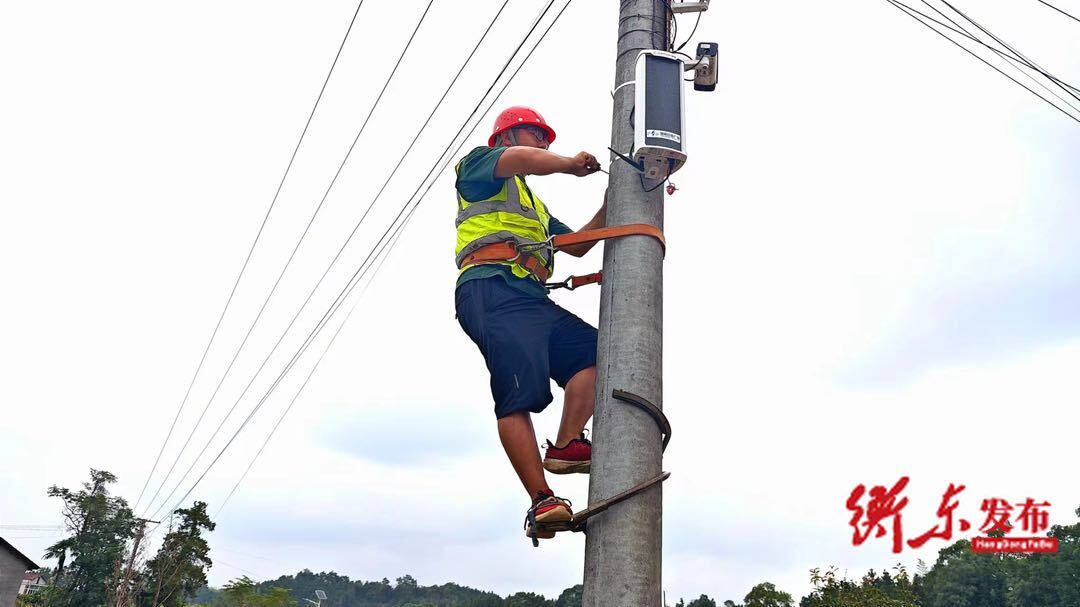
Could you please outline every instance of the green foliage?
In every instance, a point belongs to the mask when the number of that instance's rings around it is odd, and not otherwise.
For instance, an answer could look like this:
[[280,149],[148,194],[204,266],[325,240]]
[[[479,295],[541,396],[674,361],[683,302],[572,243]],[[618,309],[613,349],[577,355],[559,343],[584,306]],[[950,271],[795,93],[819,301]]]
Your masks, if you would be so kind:
[[[1058,538],[1059,548],[1057,554],[1033,554],[1026,558],[1007,559],[1004,564],[1008,578],[1007,604],[1012,607],[1080,607],[1080,523],[1068,526],[1053,526],[1047,536]],[[1080,508],[1076,513],[1080,517]]]
[[811,580],[815,590],[799,602],[800,607],[920,607],[914,584],[902,566],[896,566],[896,575],[891,575],[886,571],[880,576],[872,570],[858,583],[837,576],[834,567],[823,574],[819,569],[811,569]]
[[[920,561],[915,576],[911,577],[902,565],[882,572],[871,571],[857,581],[839,577],[835,569],[810,571],[814,590],[797,604],[804,607],[1080,607],[1080,527],[1080,523],[1069,526],[1054,526],[1048,535],[1059,539],[1058,554],[1009,556],[972,554],[968,541],[961,541],[942,549],[932,568]],[[243,577],[238,588],[254,587],[256,592],[267,592],[274,587],[292,590],[292,596],[314,598],[316,590],[324,590],[330,596],[324,607],[580,607],[583,586],[577,585],[566,589],[553,601],[532,592],[519,592],[506,598],[450,583],[439,586],[421,586],[413,576],[404,575],[392,583],[386,579],[371,582],[355,581],[332,572],[318,574],[305,570],[295,575],[257,584]],[[766,581],[753,587],[740,605],[730,600],[723,602],[723,607],[794,607],[794,598]],[[225,601],[223,596],[236,586],[236,582],[223,591],[200,590],[195,599],[208,607],[281,607],[253,602]],[[675,607],[717,607],[717,602],[704,594],[690,602],[680,599]]]
[[[392,582],[384,578],[380,581],[355,581],[334,572],[313,573],[309,570],[304,570],[293,576],[283,576],[273,580],[255,584],[258,591],[266,591],[273,587],[288,589],[300,604],[310,606],[301,599],[308,598],[315,600],[315,590],[324,590],[329,599],[322,602],[323,607],[403,607],[407,605],[442,607],[505,607],[507,600],[492,592],[484,592],[452,583],[430,586],[421,586],[411,575],[405,575]],[[196,593],[195,600],[210,607],[235,607],[235,603],[225,602],[223,595],[227,590],[216,591],[204,589]]]
[[1006,560],[1010,560],[997,555],[972,553],[969,540],[961,540],[941,550],[934,567],[925,577],[922,604],[926,607],[1007,607],[1008,577]]
[[53,590],[36,599],[51,607],[94,607],[107,604],[117,583],[117,574],[126,554],[127,541],[133,537],[136,523],[133,514],[123,498],[109,496],[108,485],[116,483],[116,477],[109,472],[90,469],[90,482],[83,483],[83,489],[79,491],[53,486],[48,489],[47,496],[60,498],[63,503],[62,511],[68,536],[46,549],[45,558],[58,558],[59,564]]
[[553,607],[554,603],[543,596],[530,592],[519,592],[508,597],[505,603],[507,607]]
[[225,604],[229,607],[296,607],[297,603],[290,590],[279,587],[273,587],[263,590],[259,590],[259,585],[245,575],[241,578],[233,580],[222,589],[222,593],[225,599]]
[[174,514],[179,517],[179,525],[166,535],[156,556],[147,562],[144,574],[146,585],[140,601],[145,605],[167,607],[183,607],[188,599],[193,598],[198,590],[207,584],[206,571],[212,564],[209,554],[209,546],[203,535],[203,531],[213,531],[216,527],[207,514],[207,503],[197,501],[190,509],[177,509]]
[[581,607],[583,599],[583,585],[579,584],[564,590],[555,602],[555,607]]
[[744,598],[744,607],[794,607],[793,597],[788,593],[777,590],[773,583],[765,582],[755,586]]

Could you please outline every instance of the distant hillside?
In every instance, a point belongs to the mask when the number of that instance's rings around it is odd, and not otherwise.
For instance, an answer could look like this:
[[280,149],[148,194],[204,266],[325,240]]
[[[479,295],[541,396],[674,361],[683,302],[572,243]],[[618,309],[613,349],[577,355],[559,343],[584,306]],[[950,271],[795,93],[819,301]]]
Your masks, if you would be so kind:
[[[386,579],[379,581],[352,580],[334,572],[313,573],[309,570],[304,570],[293,576],[284,576],[257,584],[260,590],[268,590],[273,587],[287,588],[300,603],[305,597],[315,600],[315,590],[323,590],[328,598],[322,602],[322,607],[580,607],[582,587],[578,585],[567,589],[554,601],[540,595],[521,592],[504,598],[496,594],[450,583],[437,586],[421,586],[409,574],[399,578],[393,583]],[[213,607],[226,607],[220,590],[203,587],[197,594],[193,603]]]

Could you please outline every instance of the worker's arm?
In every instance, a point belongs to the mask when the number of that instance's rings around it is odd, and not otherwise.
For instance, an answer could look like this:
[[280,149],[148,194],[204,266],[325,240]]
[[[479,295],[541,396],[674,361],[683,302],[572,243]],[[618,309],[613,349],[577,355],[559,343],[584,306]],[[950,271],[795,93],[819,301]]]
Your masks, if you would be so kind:
[[544,149],[525,146],[513,146],[507,148],[500,156],[495,166],[494,177],[501,179],[505,179],[515,175],[547,175],[555,173],[565,173],[581,177],[589,175],[599,170],[600,166],[596,158],[587,152],[581,152],[573,157],[562,156]]
[[[606,223],[606,216],[607,194],[605,190],[603,203],[592,219],[583,226],[579,231],[591,230],[605,227]],[[563,247],[558,250],[562,251],[576,257],[583,257],[597,242],[588,242]]]

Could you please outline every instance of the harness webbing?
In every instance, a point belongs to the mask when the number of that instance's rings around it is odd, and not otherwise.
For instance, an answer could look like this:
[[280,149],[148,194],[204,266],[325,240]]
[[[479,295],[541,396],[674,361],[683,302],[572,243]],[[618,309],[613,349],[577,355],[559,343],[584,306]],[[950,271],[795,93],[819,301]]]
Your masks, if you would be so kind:
[[[517,263],[528,270],[542,282],[546,281],[550,275],[548,271],[531,252],[546,249],[553,252],[569,246],[631,236],[648,236],[658,241],[666,252],[666,241],[662,231],[655,226],[638,223],[581,231],[554,236],[545,241],[522,243],[508,240],[483,246],[471,252],[460,261],[459,268],[484,263],[509,261]],[[571,277],[562,283],[546,285],[550,288],[573,288],[600,281],[602,275],[599,272],[581,277]]]

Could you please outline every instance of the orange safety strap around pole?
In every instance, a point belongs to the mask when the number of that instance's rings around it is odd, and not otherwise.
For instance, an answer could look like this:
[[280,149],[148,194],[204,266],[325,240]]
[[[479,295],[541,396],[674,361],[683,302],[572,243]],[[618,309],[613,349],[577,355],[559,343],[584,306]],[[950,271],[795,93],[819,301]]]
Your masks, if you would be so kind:
[[596,242],[603,240],[634,235],[650,236],[658,241],[666,252],[666,241],[662,231],[657,227],[647,224],[638,223],[588,230],[584,230],[567,234],[557,235],[552,238],[552,246],[557,250],[564,247],[578,244]]

